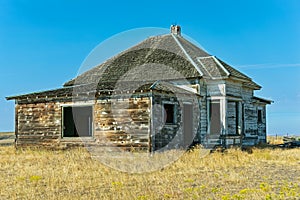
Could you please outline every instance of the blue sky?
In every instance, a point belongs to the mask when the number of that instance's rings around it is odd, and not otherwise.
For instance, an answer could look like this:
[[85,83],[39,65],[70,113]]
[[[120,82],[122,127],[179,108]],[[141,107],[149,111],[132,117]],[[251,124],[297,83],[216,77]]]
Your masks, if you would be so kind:
[[14,102],[4,100],[6,96],[56,88],[75,76],[82,63],[91,50],[106,39],[121,32],[135,28],[150,27],[168,28],[171,24],[176,23],[182,26],[182,32],[191,37],[204,47],[207,51],[235,67],[252,78],[256,82],[263,86],[262,90],[255,93],[259,96],[272,99],[276,102],[268,108],[268,134],[300,134],[300,86],[300,1],[294,0],[235,1],[231,0],[221,1],[160,1],[88,1],[72,0],[60,1],[56,0],[48,1],[38,1],[13,0],[0,2],[0,131],[9,131],[14,129]]

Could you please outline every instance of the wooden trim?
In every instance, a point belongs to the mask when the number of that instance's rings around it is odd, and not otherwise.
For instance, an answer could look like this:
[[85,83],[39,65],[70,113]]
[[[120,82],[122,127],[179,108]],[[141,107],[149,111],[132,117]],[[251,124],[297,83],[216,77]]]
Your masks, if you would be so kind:
[[15,148],[17,148],[18,133],[18,105],[16,101],[15,103]]
[[223,69],[227,76],[227,78],[230,74],[226,68],[220,63],[218,59],[217,60],[215,56],[212,56],[212,57],[217,64]]
[[172,35],[173,38],[177,44],[186,56],[187,58],[190,62],[195,68],[198,72],[200,75],[201,76],[203,76],[203,73],[198,66],[187,52],[184,48],[180,42],[176,37],[177,36]]
[[149,136],[148,143],[148,151],[151,153],[153,150],[153,142],[155,141],[152,141],[152,136],[153,132],[151,131],[155,130],[153,128],[154,124],[153,126],[153,104],[152,106],[153,102],[153,92],[154,91],[150,90],[151,95],[150,96],[149,108],[150,110],[150,116],[148,120],[149,129],[148,130],[148,138]]
[[60,104],[61,107],[80,107],[89,106],[93,106],[94,104],[94,102],[82,102],[78,103],[70,102],[72,103],[68,103]]

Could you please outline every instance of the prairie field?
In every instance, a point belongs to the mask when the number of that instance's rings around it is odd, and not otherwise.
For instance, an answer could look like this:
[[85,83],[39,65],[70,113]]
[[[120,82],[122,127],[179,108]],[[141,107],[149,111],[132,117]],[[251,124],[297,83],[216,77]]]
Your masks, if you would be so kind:
[[13,144],[15,137],[14,132],[0,132],[0,146],[8,146]]
[[25,149],[16,149],[12,146],[1,146],[0,151],[0,199],[225,199],[300,199],[300,149],[253,149],[251,153],[237,149],[230,149],[225,152],[216,152],[200,157],[200,148],[196,148],[185,153],[175,162],[157,171],[139,174],[122,172],[110,168],[93,158],[85,148],[76,148],[65,150]]

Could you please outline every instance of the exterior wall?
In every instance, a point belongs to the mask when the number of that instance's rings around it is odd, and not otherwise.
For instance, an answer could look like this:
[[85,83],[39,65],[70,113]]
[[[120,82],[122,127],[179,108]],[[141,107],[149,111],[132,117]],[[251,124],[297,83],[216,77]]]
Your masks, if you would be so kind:
[[244,133],[246,137],[256,136],[257,134],[257,111],[256,106],[252,105],[254,104],[245,103],[244,106]]
[[[93,122],[94,126],[93,137],[86,141],[91,143],[90,144],[115,147],[120,147],[127,150],[140,150],[147,151],[149,150],[150,112],[150,97],[138,97],[140,98],[116,99],[108,99],[89,102],[88,106],[93,106]],[[51,147],[56,148],[68,146],[81,145],[81,139],[78,137],[66,137],[62,138],[62,106],[85,106],[87,102],[76,102],[76,105],[72,102],[45,102],[47,103],[25,104],[16,104],[16,147],[36,146]]]
[[[241,98],[240,110],[241,122],[241,133],[243,137],[242,143],[245,145],[253,145],[257,144],[261,142],[266,142],[266,118],[265,114],[266,104],[262,103],[257,104],[254,101],[253,89],[247,88],[242,86],[239,82],[233,81],[229,81],[226,85],[226,95],[232,96],[237,98]],[[262,109],[262,121],[258,123],[258,109]],[[231,110],[234,108],[230,106],[228,108],[229,113],[228,117],[232,117]],[[230,130],[230,120],[228,120],[229,124],[229,132]]]
[[252,102],[253,95],[253,91],[247,88],[243,88],[242,90],[243,102],[244,100],[243,105],[244,103],[243,110],[244,124],[243,131],[244,139],[243,144],[249,145],[254,144],[256,143],[257,127],[257,120],[256,109]]
[[[153,122],[151,134],[152,148],[151,146],[152,151],[156,151],[165,148],[169,148],[170,142],[173,141],[174,147],[175,148],[179,148],[182,139],[181,134],[182,136],[182,130],[180,126],[182,113],[181,107],[179,103],[175,97],[173,95],[169,96],[166,94],[162,97],[161,94],[156,94],[154,93],[152,98],[152,116]],[[174,112],[175,116],[174,116],[176,123],[171,125],[164,124],[163,114],[164,110],[163,105],[164,101],[166,103],[173,104],[174,106]]]
[[[183,126],[184,128],[183,117],[183,107],[185,103],[189,103],[193,108],[193,123],[192,121],[193,126],[192,130],[193,134],[192,139],[189,143],[190,145],[194,141],[199,141],[198,134],[200,129],[200,117],[199,106],[200,102],[198,98],[192,97],[188,95],[180,95],[180,100],[175,96],[171,94],[158,93],[154,92],[152,99],[152,127],[151,131],[152,151],[162,151],[165,149],[169,149],[180,148],[185,147],[184,135]],[[163,103],[173,104],[175,107],[175,124],[165,124],[162,113],[164,112]]]
[[15,129],[16,133],[16,147],[36,146],[52,147],[59,144],[61,133],[61,108],[59,103],[51,102],[49,103],[23,104],[16,104],[16,125]]
[[238,134],[237,125],[238,127],[238,120],[239,114],[238,116],[236,104],[238,102],[232,101],[228,101],[227,104],[227,121],[228,134],[232,135],[234,134]]
[[116,99],[111,99],[97,100],[94,109],[94,137],[97,143],[106,146],[116,147],[120,147],[125,150],[137,150],[150,151],[150,142],[149,138],[150,126],[150,97],[138,97],[140,98]]
[[[253,97],[253,91],[249,89],[243,87],[244,112],[244,132],[243,144],[246,145],[255,145],[259,143],[265,143],[266,141],[266,104],[260,103],[258,104],[254,102]],[[258,123],[258,109],[262,109],[262,121]]]
[[207,84],[207,96],[225,96],[226,92],[225,82],[221,80],[220,81],[214,80],[210,81],[208,81]]
[[[92,140],[98,144],[105,146],[119,147],[129,150],[133,150],[154,151],[165,148],[180,148],[183,144],[183,119],[182,102],[192,103],[195,112],[193,115],[193,124],[194,142],[200,143],[207,147],[207,144],[215,145],[219,145],[223,144],[227,145],[239,143],[241,138],[244,145],[254,145],[260,142],[266,142],[266,104],[259,101],[254,101],[253,94],[253,90],[242,86],[238,81],[230,81],[195,79],[190,82],[193,87],[196,86],[198,92],[202,97],[194,101],[194,95],[189,95],[185,94],[181,95],[179,102],[174,94],[159,92],[148,93],[143,95],[145,97],[129,97],[125,99],[108,98],[104,96],[89,103],[93,106],[93,136]],[[72,101],[64,102],[52,102],[22,103],[16,104],[16,146],[43,146],[54,147],[66,142],[77,142],[62,137],[62,106],[72,105]],[[209,111],[208,102],[212,99],[219,99],[221,112],[222,130],[219,135],[213,135],[209,134]],[[176,107],[176,124],[170,125],[166,125],[162,124],[162,106],[163,102],[172,102]],[[262,116],[260,122],[258,119],[258,110],[261,110]],[[236,103],[238,103],[239,113],[236,112]],[[237,122],[239,126],[236,131]]]
[[232,96],[241,97],[243,93],[243,91],[242,87],[240,83],[231,81],[227,81],[226,84],[226,95]]
[[150,142],[149,138],[150,128],[150,97],[138,97],[140,98],[116,99],[109,99],[97,100],[97,101],[94,107],[94,137],[97,143],[106,146],[116,147],[120,147],[126,150],[138,150],[149,151],[150,145],[149,147]]
[[257,110],[261,110],[261,112],[262,116],[261,121],[257,121],[258,131],[257,136],[258,134],[258,141],[256,142],[261,143],[266,143],[266,138],[267,140],[266,135],[266,106],[262,104],[260,104],[256,106],[257,108]]
[[[219,80],[215,80],[205,81],[207,89],[207,106],[211,100],[220,102],[220,114],[222,130],[219,135],[209,134],[209,125],[210,121],[208,119],[207,122],[207,133],[202,139],[204,146],[208,147],[212,147],[217,145],[221,145],[225,146],[238,144],[253,145],[266,142],[266,104],[261,102],[255,101],[252,88],[243,87],[241,82],[229,79],[225,81]],[[262,114],[262,120],[258,122],[258,109]],[[209,107],[201,112],[206,112],[207,119],[209,116]]]

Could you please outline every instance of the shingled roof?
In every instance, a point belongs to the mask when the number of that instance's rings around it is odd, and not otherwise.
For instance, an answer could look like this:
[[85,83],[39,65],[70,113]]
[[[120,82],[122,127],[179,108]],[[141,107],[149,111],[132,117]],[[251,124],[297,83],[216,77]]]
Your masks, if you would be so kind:
[[[138,81],[145,80],[149,81],[179,79],[185,78],[186,79],[198,77],[202,77],[208,79],[225,79],[230,77],[238,79],[245,83],[245,86],[253,87],[253,89],[260,89],[261,87],[252,81],[249,77],[228,65],[223,61],[211,55],[179,35],[173,33],[169,34],[151,37],[111,58],[105,62],[80,75],[72,80],[65,83],[64,86],[69,86],[93,83],[97,83],[102,84],[106,82],[114,82],[126,79],[125,81]],[[142,67],[142,71],[138,69]]]

